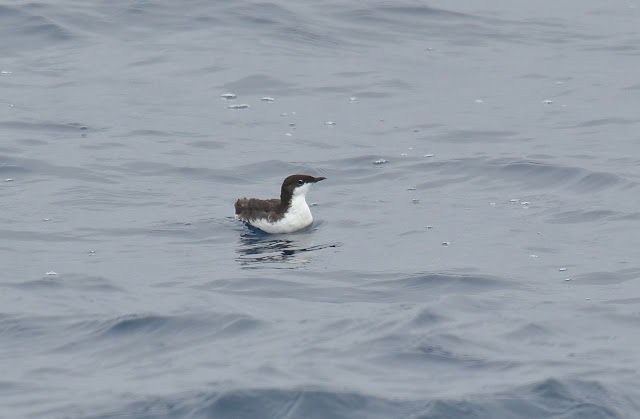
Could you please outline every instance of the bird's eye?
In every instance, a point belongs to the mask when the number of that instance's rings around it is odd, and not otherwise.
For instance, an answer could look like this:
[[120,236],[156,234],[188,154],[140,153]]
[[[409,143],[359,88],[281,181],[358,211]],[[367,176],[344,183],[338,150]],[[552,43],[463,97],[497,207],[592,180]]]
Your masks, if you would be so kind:
[[303,185],[304,183],[305,182],[301,179],[299,179],[297,183],[299,184],[297,185]]

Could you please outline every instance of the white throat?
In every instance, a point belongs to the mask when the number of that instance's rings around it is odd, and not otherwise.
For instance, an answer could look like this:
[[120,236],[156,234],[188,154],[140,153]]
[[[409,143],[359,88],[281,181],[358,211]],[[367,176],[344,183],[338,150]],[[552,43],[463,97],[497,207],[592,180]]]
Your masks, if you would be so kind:
[[268,233],[274,234],[283,233],[290,233],[304,228],[312,224],[313,218],[305,197],[310,188],[311,184],[304,184],[294,190],[289,207],[283,218],[276,222],[272,223],[265,220],[253,220],[250,224]]

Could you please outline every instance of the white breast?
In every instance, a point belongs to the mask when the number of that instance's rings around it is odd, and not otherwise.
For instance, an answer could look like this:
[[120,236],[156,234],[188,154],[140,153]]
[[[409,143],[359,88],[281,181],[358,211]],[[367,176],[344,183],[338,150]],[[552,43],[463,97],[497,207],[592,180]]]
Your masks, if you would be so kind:
[[305,199],[305,193],[301,193],[299,194],[294,194],[289,208],[282,219],[276,222],[272,223],[264,219],[251,220],[250,225],[271,234],[288,233],[294,232],[309,226],[313,221],[313,217]]

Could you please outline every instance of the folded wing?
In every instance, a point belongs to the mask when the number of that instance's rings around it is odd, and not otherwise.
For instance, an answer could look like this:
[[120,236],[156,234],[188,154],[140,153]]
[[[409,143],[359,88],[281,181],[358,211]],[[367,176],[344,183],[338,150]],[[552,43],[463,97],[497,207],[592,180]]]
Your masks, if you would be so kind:
[[253,220],[260,219],[265,219],[271,222],[276,222],[283,217],[276,215],[281,205],[280,199],[268,199],[266,200],[251,198],[252,199],[242,198],[236,201],[235,206],[235,218],[242,221],[249,223]]

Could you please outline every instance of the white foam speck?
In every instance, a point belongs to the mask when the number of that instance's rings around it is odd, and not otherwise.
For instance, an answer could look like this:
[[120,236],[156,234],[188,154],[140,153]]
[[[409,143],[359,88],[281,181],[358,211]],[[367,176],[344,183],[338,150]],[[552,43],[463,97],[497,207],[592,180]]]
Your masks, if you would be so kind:
[[237,98],[237,96],[235,94],[231,93],[224,93],[226,94],[222,94],[221,97],[226,100],[232,100]]
[[549,100],[547,99],[542,102],[545,104],[550,104],[555,103],[551,100]]
[[275,99],[271,97],[262,97],[261,100],[265,102],[271,102],[275,101]]
[[566,269],[568,268],[559,268],[559,271],[563,272],[568,270]]
[[422,157],[429,158],[434,157],[434,154],[426,154]]
[[378,165],[388,163],[388,161],[384,159],[380,159],[375,161],[372,163]]
[[46,275],[49,276],[54,276],[58,275],[57,273],[53,271],[46,272]]
[[233,110],[242,109],[246,109],[250,107],[248,104],[237,104],[233,105],[230,105],[229,104],[228,109],[235,109]]
[[335,125],[337,124],[333,121],[329,121],[325,122],[325,125]]

